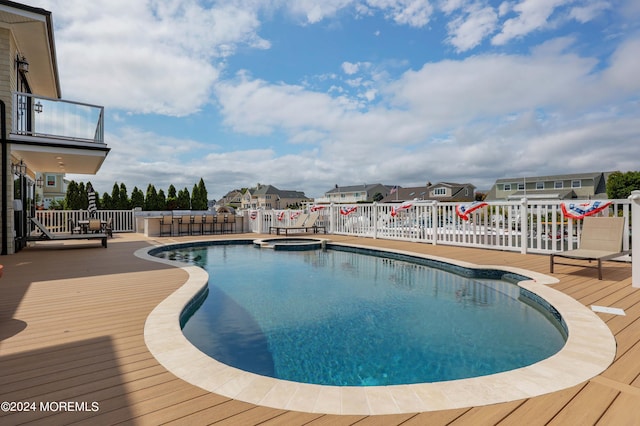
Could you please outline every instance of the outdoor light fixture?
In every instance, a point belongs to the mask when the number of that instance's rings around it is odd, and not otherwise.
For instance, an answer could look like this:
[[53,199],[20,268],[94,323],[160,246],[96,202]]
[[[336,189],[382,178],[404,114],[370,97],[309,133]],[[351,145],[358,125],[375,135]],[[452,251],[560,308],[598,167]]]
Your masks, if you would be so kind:
[[26,175],[27,166],[23,162],[21,159],[20,163],[11,165],[12,171],[15,175],[22,176]]
[[43,187],[43,183],[44,181],[42,177],[43,176],[41,176],[37,178],[36,183],[36,184],[38,188],[42,188]]
[[16,61],[18,70],[26,74],[29,70],[29,64],[24,56],[17,56],[17,57]]
[[40,101],[37,101],[34,106],[34,111],[37,113],[42,113],[43,109],[43,106]]

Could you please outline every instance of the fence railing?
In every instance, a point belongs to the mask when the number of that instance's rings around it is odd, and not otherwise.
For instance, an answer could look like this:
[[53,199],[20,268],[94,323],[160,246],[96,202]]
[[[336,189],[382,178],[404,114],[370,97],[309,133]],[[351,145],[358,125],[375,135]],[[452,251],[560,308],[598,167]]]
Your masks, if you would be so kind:
[[[320,224],[325,226],[329,233],[364,237],[422,242],[426,243],[484,248],[535,253],[548,253],[577,248],[583,221],[565,217],[561,211],[561,201],[532,201],[522,200],[514,202],[491,202],[469,214],[468,220],[464,220],[456,212],[457,203],[419,202],[410,203],[411,207],[403,208],[397,204],[356,204],[348,207],[356,207],[350,214],[341,214],[347,206],[328,205],[321,209]],[[270,225],[289,226],[295,222],[296,210],[254,210],[247,213],[248,232],[268,233]],[[611,205],[597,215],[626,217],[626,224],[623,245],[624,250],[630,249],[631,221],[630,200],[611,200]],[[582,201],[571,200],[577,205]]]
[[[52,232],[71,232],[71,222],[77,223],[80,220],[87,220],[90,213],[86,210],[38,210],[34,216]],[[95,217],[106,221],[112,218],[113,232],[136,232],[136,227],[134,215],[134,210],[98,210]]]
[[[405,209],[397,204],[382,204],[326,205],[319,209],[320,217],[316,225],[324,226],[329,234],[349,235],[363,237],[421,242],[435,245],[439,244],[535,253],[548,253],[577,248],[583,221],[565,217],[561,211],[561,201],[532,201],[523,200],[514,202],[491,202],[469,214],[467,221],[456,214],[456,207],[460,203],[415,202]],[[241,225],[234,232],[269,233],[270,226],[292,226],[302,210],[250,210],[237,213],[245,217]],[[71,232],[70,223],[88,219],[89,215],[87,210],[57,210],[36,211],[36,217],[54,232]],[[112,219],[114,232],[137,232],[135,214],[153,214],[153,212],[136,212],[132,210],[97,210],[97,217],[103,220]],[[629,250],[632,230],[631,200],[611,200],[611,205],[597,215],[625,217],[627,225],[624,232],[623,250]],[[343,214],[346,207],[356,207],[348,214]],[[581,201],[571,201],[577,204]]]

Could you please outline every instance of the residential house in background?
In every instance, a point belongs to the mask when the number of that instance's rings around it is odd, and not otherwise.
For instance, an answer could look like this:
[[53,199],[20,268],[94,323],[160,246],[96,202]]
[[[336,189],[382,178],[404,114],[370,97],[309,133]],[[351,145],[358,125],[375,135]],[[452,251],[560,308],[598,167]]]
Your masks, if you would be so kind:
[[30,229],[30,219],[35,213],[35,191],[37,174],[58,173],[97,174],[109,151],[104,139],[104,107],[62,100],[54,38],[54,29],[51,12],[11,1],[0,0],[0,107],[1,118],[6,126],[8,135],[3,135],[0,162],[2,180],[0,197],[1,209],[0,240],[1,254],[11,254],[21,249],[26,243],[26,236]]
[[60,173],[37,173],[36,182],[36,194],[37,208],[49,209],[52,203],[63,201],[66,197],[67,183],[65,179],[65,175]]
[[239,208],[242,203],[243,192],[239,190],[232,190],[226,194],[218,200],[217,205],[222,206],[231,206],[235,208]]
[[255,188],[248,189],[243,195],[241,201],[241,205],[243,209],[263,209],[267,210],[274,209],[283,209],[302,206],[305,203],[313,201],[305,196],[303,192],[292,190],[281,190],[272,185],[266,185],[258,184]]
[[465,202],[474,201],[475,193],[475,186],[469,183],[462,183],[464,184],[445,182],[440,182],[432,185],[428,183],[424,186],[418,187],[394,188],[391,193],[382,200],[383,203],[389,203],[402,202],[416,200],[429,200],[443,202]]
[[485,201],[512,201],[524,198],[531,199],[555,200],[562,199],[607,199],[606,184],[608,175],[613,172],[593,172],[587,173],[511,178],[498,179],[486,196]]
[[324,193],[324,197],[316,198],[314,202],[321,204],[328,204],[332,203],[339,204],[378,201],[388,195],[393,187],[377,183],[375,184],[367,184],[347,186],[339,186],[337,184],[334,188]]

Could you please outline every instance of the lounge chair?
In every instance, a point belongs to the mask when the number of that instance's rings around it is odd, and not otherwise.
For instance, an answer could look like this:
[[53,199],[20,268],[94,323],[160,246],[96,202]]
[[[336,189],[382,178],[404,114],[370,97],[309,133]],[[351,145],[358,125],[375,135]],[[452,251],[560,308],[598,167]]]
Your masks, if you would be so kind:
[[580,242],[578,249],[565,251],[560,253],[552,253],[550,257],[550,272],[554,273],[554,264],[559,264],[573,266],[579,266],[573,263],[564,263],[555,261],[557,257],[567,258],[579,260],[597,261],[597,266],[584,266],[598,269],[598,279],[602,281],[602,261],[612,259],[630,253],[630,251],[623,251],[622,248],[624,225],[625,219],[621,217],[586,217],[584,220]]
[[85,240],[100,239],[103,247],[107,248],[107,235],[103,233],[89,233],[71,234],[73,233],[57,234],[51,233],[37,218],[31,218],[31,221],[41,233],[38,235],[30,235],[27,237],[27,241],[44,241],[81,240]]
[[285,235],[287,235],[289,230],[306,230],[305,223],[309,217],[309,214],[305,213],[301,213],[294,224],[289,226],[269,226],[269,234],[271,234],[272,230],[275,230],[277,235],[280,235],[280,231],[285,231]]
[[318,212],[313,212],[315,213],[311,213],[308,219],[304,224],[304,225],[307,229],[312,229],[314,233],[318,233],[319,229],[323,229],[323,230],[326,235],[326,227],[323,225],[318,225],[317,223],[320,217],[320,213]]

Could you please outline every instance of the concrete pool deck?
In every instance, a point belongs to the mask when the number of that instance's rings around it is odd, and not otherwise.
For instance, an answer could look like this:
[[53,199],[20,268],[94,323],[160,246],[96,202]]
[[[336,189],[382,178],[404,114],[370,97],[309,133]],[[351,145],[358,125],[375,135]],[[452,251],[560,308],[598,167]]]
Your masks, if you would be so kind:
[[[451,409],[500,403],[533,397],[566,389],[588,380],[601,373],[613,362],[616,352],[615,339],[603,321],[587,307],[549,286],[558,282],[556,278],[543,274],[518,268],[484,264],[482,268],[498,269],[530,277],[528,281],[520,282],[521,286],[543,298],[560,312],[568,328],[568,339],[561,351],[549,358],[529,366],[493,375],[443,382],[405,385],[358,387],[324,386],[286,381],[258,375],[227,366],[202,353],[185,338],[180,327],[180,315],[193,298],[208,284],[208,274],[201,268],[151,256],[147,253],[154,248],[144,248],[134,253],[140,258],[181,268],[189,275],[187,282],[152,311],[145,325],[145,340],[150,351],[164,367],[183,380],[208,391],[249,403],[280,409],[326,414],[365,415],[398,414]],[[419,255],[421,257],[437,260],[472,269],[480,266],[456,260],[433,256]],[[396,253],[418,255],[414,251],[389,250]]]

